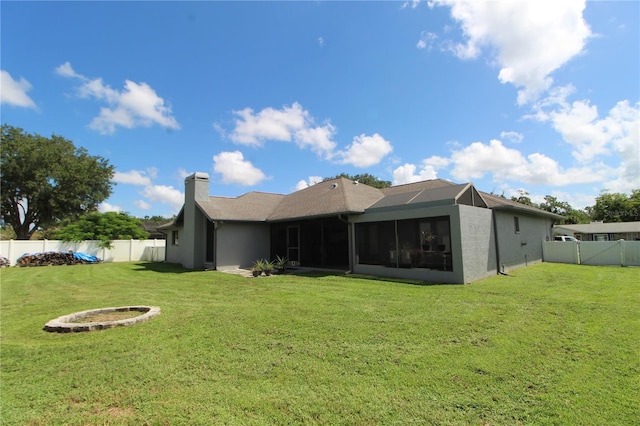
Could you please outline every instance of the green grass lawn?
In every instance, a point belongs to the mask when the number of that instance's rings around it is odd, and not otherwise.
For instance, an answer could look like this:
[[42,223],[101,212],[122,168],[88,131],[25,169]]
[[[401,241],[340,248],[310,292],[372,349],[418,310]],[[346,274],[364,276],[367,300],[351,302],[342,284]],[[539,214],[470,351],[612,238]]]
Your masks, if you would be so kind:
[[[1,423],[5,425],[112,424],[188,425],[235,424],[368,424],[508,425],[527,424],[638,425],[640,390],[640,269],[541,264],[467,285],[425,285],[332,275],[280,276],[249,278],[213,272],[190,272],[168,265],[149,263],[111,264],[2,269],[1,273]],[[78,311],[121,305],[157,305],[163,310],[160,316],[138,325],[84,333],[58,334],[41,330],[48,320]]]

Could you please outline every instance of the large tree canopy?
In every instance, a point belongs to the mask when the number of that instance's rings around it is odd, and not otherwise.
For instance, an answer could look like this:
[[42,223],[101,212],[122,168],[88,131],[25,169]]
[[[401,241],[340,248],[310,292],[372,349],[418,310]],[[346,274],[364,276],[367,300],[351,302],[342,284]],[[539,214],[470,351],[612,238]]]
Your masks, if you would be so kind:
[[90,156],[85,148],[76,148],[72,142],[55,134],[48,138],[35,134],[26,133],[23,129],[2,124],[0,141],[1,208],[4,221],[13,227],[17,239],[29,239],[37,229],[52,225],[63,219],[96,210],[98,204],[108,198],[112,189],[111,180],[114,168],[107,160],[99,156]]
[[581,223],[585,224],[590,222],[590,219],[587,213],[581,210],[577,210],[571,207],[570,203],[563,201],[559,201],[556,197],[549,195],[544,197],[545,201],[538,206],[541,209],[564,216],[566,217],[561,223],[568,224],[577,224]]
[[106,247],[110,246],[112,240],[133,239],[147,239],[150,234],[142,229],[142,221],[125,213],[117,212],[110,212],[104,213],[92,212],[72,221],[66,221],[62,228],[53,233],[53,238],[65,241],[73,241],[96,240],[101,241],[101,246]]
[[630,196],[623,193],[603,193],[597,197],[595,205],[590,210],[592,220],[601,220],[605,222],[623,222],[636,221],[640,220],[640,189],[634,189]]

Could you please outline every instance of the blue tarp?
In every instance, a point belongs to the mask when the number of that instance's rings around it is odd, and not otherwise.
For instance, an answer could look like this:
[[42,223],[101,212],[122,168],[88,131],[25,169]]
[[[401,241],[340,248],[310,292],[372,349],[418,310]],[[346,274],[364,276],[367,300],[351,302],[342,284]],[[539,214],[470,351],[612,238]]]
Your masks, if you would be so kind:
[[96,256],[83,253],[79,252],[74,252],[73,254],[74,258],[88,262],[99,262],[99,260]]

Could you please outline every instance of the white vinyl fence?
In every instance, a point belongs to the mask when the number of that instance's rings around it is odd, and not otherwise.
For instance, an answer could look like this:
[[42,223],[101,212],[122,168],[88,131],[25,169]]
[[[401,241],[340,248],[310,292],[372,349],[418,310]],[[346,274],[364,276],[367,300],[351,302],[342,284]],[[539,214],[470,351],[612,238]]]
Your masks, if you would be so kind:
[[98,247],[99,241],[67,242],[56,240],[6,240],[0,241],[0,255],[8,259],[13,267],[18,258],[25,254],[31,254],[49,252],[79,252],[95,256],[105,262],[150,261],[161,262],[165,260],[165,240],[116,240],[111,242],[113,247],[109,250]]
[[640,266],[640,241],[631,241],[619,240],[617,241],[588,241],[570,242],[549,241],[543,243],[543,258],[544,262],[559,263],[583,264],[586,265],[609,265],[632,266]]

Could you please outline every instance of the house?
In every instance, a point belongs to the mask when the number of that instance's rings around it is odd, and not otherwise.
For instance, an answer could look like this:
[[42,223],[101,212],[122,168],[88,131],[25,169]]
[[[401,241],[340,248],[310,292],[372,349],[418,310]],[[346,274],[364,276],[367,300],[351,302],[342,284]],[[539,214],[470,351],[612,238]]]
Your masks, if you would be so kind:
[[292,266],[337,269],[371,275],[449,283],[467,283],[492,275],[542,260],[542,242],[552,238],[552,227],[562,216],[479,191],[471,183],[459,184],[437,179],[378,189],[342,177],[320,183],[288,195],[252,192],[234,198],[209,196],[209,176],[199,172],[185,178],[185,203],[175,221],[160,228],[167,234],[166,261],[180,264],[189,269],[207,268],[225,270],[250,267],[254,260],[261,258],[273,259],[276,255],[287,256]]
[[159,227],[166,223],[164,222],[155,221],[147,220],[142,220],[142,224],[141,226],[143,230],[149,233],[148,239],[165,239],[167,235],[160,231],[159,232]]
[[640,241],[640,222],[637,221],[633,222],[615,222],[611,223],[595,222],[588,224],[577,224],[555,225],[553,231],[557,234],[572,236],[581,241],[615,241],[619,240],[636,241]]

